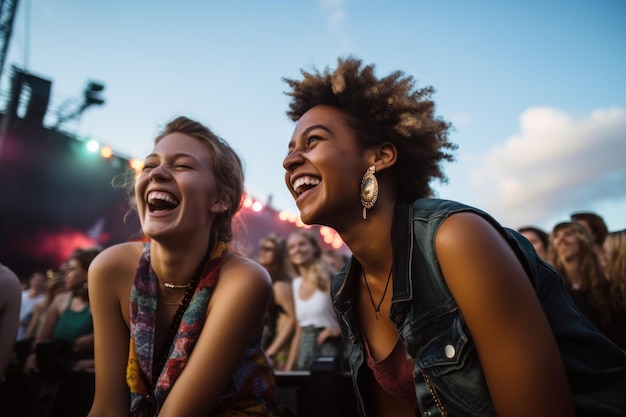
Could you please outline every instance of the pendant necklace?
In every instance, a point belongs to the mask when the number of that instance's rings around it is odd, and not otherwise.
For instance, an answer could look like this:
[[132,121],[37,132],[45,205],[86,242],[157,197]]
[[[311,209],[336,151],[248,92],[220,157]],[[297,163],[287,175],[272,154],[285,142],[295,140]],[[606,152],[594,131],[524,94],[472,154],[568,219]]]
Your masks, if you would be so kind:
[[377,306],[374,301],[371,290],[368,283],[366,272],[364,267],[362,266],[364,279],[369,296],[376,315],[376,319],[378,320],[380,316],[380,308],[384,299],[389,286],[390,280],[392,276],[392,266],[390,269],[389,273],[383,294],[380,301]]

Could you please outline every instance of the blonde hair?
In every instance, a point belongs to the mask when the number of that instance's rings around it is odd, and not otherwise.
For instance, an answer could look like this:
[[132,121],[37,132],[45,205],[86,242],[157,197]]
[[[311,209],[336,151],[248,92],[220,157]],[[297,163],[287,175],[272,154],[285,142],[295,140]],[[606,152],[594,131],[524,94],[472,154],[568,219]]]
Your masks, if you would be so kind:
[[572,285],[568,277],[564,262],[558,254],[554,246],[554,238],[556,233],[562,230],[567,230],[573,233],[580,247],[579,254],[581,276],[582,280],[580,289],[587,293],[589,301],[599,312],[603,322],[606,323],[610,320],[613,310],[609,298],[609,285],[605,277],[604,272],[599,262],[597,254],[594,249],[594,241],[587,229],[579,223],[573,221],[558,223],[554,228],[550,236],[549,255],[550,262],[564,279],[567,286],[571,289]]
[[330,281],[333,274],[330,270],[329,266],[322,260],[322,249],[316,237],[312,234],[304,230],[298,230],[291,233],[289,237],[296,235],[299,235],[305,238],[313,247],[314,262],[304,270],[291,262],[292,266],[304,280],[311,282],[320,290],[325,292],[329,290],[330,286]]

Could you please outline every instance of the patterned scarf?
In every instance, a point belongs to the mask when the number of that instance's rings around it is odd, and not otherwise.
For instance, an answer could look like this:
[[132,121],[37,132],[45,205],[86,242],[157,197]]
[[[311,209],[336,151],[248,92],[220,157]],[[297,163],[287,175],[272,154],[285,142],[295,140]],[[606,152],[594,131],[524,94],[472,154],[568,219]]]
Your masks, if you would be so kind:
[[[153,361],[160,352],[155,345],[154,337],[157,303],[157,278],[151,267],[149,243],[145,248],[139,263],[133,287],[131,291],[130,310],[130,332],[131,336],[126,378],[131,394],[131,415],[135,417],[151,417],[157,415],[174,383],[181,373],[199,337],[204,321],[208,304],[218,280],[223,252],[228,246],[221,241],[214,248],[201,274],[198,283],[172,342],[166,362],[157,379],[156,385],[152,387],[153,375]],[[221,411],[236,410],[260,416],[276,416],[281,414],[277,402],[273,372],[261,347],[259,338],[247,348],[241,362],[215,405],[212,415]]]

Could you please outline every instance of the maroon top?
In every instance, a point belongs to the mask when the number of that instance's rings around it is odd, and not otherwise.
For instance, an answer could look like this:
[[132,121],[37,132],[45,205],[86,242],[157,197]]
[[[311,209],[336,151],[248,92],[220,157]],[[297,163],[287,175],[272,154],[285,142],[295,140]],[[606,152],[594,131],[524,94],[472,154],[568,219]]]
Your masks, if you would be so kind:
[[375,361],[371,355],[368,342],[364,342],[367,362],[368,367],[371,369],[375,379],[380,386],[388,393],[406,403],[413,406],[418,407],[413,376],[414,365],[411,359],[407,355],[403,343],[398,339],[392,351],[387,357],[380,361]]

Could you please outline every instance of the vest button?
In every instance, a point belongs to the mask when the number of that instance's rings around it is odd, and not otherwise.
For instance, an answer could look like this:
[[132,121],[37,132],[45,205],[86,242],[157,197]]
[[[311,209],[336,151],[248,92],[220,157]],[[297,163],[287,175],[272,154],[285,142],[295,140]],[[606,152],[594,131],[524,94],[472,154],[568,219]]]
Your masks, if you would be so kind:
[[444,351],[445,351],[445,355],[448,359],[452,359],[455,355],[455,348],[451,345],[446,345]]

